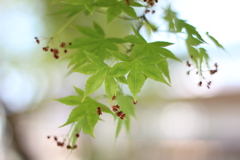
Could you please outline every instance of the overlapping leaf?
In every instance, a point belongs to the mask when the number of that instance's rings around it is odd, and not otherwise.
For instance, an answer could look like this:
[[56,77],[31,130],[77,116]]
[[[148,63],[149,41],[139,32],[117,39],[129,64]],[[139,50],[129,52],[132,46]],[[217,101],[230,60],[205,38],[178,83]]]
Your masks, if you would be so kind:
[[[78,106],[72,110],[69,116],[67,121],[61,126],[59,127],[62,127],[72,123],[77,122],[76,124],[77,126],[77,130],[78,130],[82,129],[85,134],[88,134],[94,137],[94,128],[99,119],[99,115],[97,113],[97,107],[99,107],[103,110],[101,111],[104,112],[114,115],[113,114],[108,108],[108,107],[100,103],[89,97],[86,97],[84,101],[77,104],[80,106]],[[79,98],[77,99],[82,99],[84,96],[85,95],[83,91],[80,89],[76,87],[74,87],[76,92],[77,92],[78,96],[75,96],[74,99],[77,97]],[[66,98],[62,98],[60,102],[67,104],[69,103],[69,99],[67,96]]]
[[70,48],[88,51],[89,52],[94,54],[103,60],[106,58],[111,56],[111,54],[105,49],[108,49],[113,51],[117,51],[118,49],[118,48],[117,44],[126,42],[122,39],[118,38],[106,38],[103,29],[96,23],[94,23],[94,28],[78,26],[75,26],[76,29],[86,37],[83,37],[73,40],[72,44],[73,44]]
[[[99,3],[102,5],[105,5],[107,8],[107,16],[108,22],[110,22],[117,17],[123,12],[129,16],[135,18],[137,18],[137,16],[133,8],[127,4],[125,0],[117,1],[119,0],[111,0],[111,1],[103,3]],[[130,3],[131,6],[131,4],[136,6],[139,3]],[[101,0],[100,2],[102,2]]]
[[135,109],[134,107],[132,98],[128,97],[130,96],[119,95],[118,97],[117,95],[118,105],[120,106],[120,110],[125,114],[126,114],[126,116],[123,120],[119,118],[116,120],[118,120],[117,125],[116,131],[115,138],[117,138],[121,130],[123,125],[125,126],[127,132],[129,133],[130,131],[130,126],[131,118],[135,116]]

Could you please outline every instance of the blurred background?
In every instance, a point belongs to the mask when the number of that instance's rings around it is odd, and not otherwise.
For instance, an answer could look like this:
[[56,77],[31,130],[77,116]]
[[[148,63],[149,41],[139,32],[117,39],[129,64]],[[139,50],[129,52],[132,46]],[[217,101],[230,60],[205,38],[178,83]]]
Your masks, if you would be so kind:
[[[77,143],[79,147],[69,155],[69,150],[57,147],[53,139],[47,139],[47,135],[55,135],[62,138],[68,131],[70,127],[59,128],[66,120],[70,112],[73,108],[54,101],[53,98],[60,98],[71,94],[75,94],[72,86],[83,88],[87,77],[77,74],[67,75],[68,60],[55,60],[52,54],[41,51],[48,41],[46,38],[52,37],[68,20],[63,16],[50,16],[49,14],[59,10],[58,6],[54,5],[48,0],[0,0],[0,7],[0,140],[0,160],[67,160],[118,160],[123,159],[130,160],[211,160],[215,159],[222,160],[240,160],[240,52],[240,24],[237,19],[240,13],[238,0],[219,1],[215,0],[208,1],[174,0],[170,1],[162,0],[155,7],[156,13],[152,18],[158,23],[163,15],[160,8],[171,2],[173,7],[179,14],[180,18],[185,19],[191,24],[197,27],[198,31],[203,34],[207,31],[212,35],[226,48],[226,53],[218,49],[213,45],[207,47],[211,58],[210,64],[218,63],[219,67],[218,73],[210,77],[212,84],[209,90],[205,85],[198,87],[199,78],[196,74],[185,75],[189,68],[184,64],[188,58],[184,43],[163,32],[159,32],[153,36],[148,36],[148,31],[144,28],[140,30],[144,37],[150,41],[164,40],[178,43],[170,48],[184,63],[169,61],[172,84],[172,88],[156,82],[149,80],[143,88],[136,106],[136,119],[133,120],[130,139],[123,130],[115,142],[115,125],[111,116],[103,115],[104,122],[98,122],[95,132],[96,139],[82,133]],[[107,35],[123,37],[131,30],[122,20],[115,20],[107,25]],[[72,23],[86,26],[91,24],[93,20],[102,25],[106,24],[106,20],[103,15],[99,13],[88,19],[82,14]],[[69,42],[75,38],[77,33],[73,28],[68,27],[58,38],[62,41]],[[35,42],[34,37],[42,37],[39,45]],[[138,10],[139,15],[144,11]],[[106,100],[101,102],[108,104]]]

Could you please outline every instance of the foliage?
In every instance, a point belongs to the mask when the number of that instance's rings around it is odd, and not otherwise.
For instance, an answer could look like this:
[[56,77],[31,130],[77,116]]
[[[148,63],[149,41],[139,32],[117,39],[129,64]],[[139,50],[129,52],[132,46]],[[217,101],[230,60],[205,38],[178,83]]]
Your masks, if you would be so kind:
[[[76,141],[73,134],[81,131],[94,137],[94,129],[101,116],[102,112],[112,115],[117,122],[116,133],[116,138],[124,124],[129,133],[131,120],[135,115],[134,110],[134,106],[137,102],[137,96],[147,79],[151,79],[170,86],[171,82],[168,66],[168,58],[180,62],[182,62],[167,47],[174,44],[170,42],[157,41],[153,42],[147,42],[139,32],[142,26],[150,26],[153,34],[158,31],[158,27],[155,27],[146,17],[147,14],[154,14],[155,10],[152,7],[159,1],[147,0],[140,1],[126,0],[64,0],[60,2],[54,0],[53,3],[61,4],[62,9],[53,14],[66,14],[69,21],[65,27],[80,13],[90,16],[101,13],[105,13],[107,21],[107,23],[111,23],[114,19],[118,18],[125,19],[132,27],[132,33],[121,38],[111,37],[106,37],[106,31],[98,23],[94,22],[92,27],[80,26],[73,26],[81,35],[66,46],[67,49],[71,49],[76,52],[70,56],[69,68],[71,66],[71,72],[76,72],[90,76],[86,82],[84,91],[78,88],[74,87],[77,94],[62,98],[56,100],[62,103],[71,106],[76,106],[70,114],[67,121],[61,127],[71,124],[74,125],[70,138],[73,146]],[[207,43],[194,26],[179,18],[176,12],[172,11],[170,4],[164,11],[163,20],[167,22],[168,32],[176,35],[181,33],[186,35],[184,40],[191,60],[199,72],[199,75],[203,77],[202,72],[202,65],[205,63],[208,67],[209,56],[205,49],[201,46]],[[90,95],[96,92],[102,86],[104,86],[106,96],[109,100],[111,108],[98,102],[96,98],[91,98]],[[133,95],[126,95],[121,88],[122,84],[128,86]],[[140,16],[137,15],[133,7],[140,7],[145,9],[145,12]],[[224,49],[222,45],[213,37],[207,33],[207,35],[220,49]],[[119,46],[123,46],[127,49],[124,52],[119,50]],[[217,72],[209,68],[210,74]],[[55,58],[58,58],[56,51],[53,51]],[[187,63],[190,66],[189,60]]]

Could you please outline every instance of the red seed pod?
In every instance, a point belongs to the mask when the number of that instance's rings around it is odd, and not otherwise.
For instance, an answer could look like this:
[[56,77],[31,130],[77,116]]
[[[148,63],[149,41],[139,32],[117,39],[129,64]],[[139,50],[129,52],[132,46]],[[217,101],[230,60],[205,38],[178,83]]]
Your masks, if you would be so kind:
[[67,44],[72,45],[71,41],[70,43]]
[[123,113],[124,112],[120,111],[116,113],[117,116],[121,116]]
[[45,50],[47,52],[48,51],[48,47],[44,47],[42,48],[44,52]]
[[69,145],[66,146],[67,149],[71,149],[72,147]]
[[60,45],[61,48],[64,48],[66,45],[65,41],[64,43],[63,41]]
[[149,13],[151,11],[149,10],[145,10],[145,13]]
[[98,115],[102,115],[102,112],[100,107],[97,107],[97,111]]
[[36,43],[40,44],[40,40],[38,39],[36,39]]
[[55,136],[54,135],[54,140],[57,141],[59,139]]
[[137,104],[137,101],[133,101],[133,104]]
[[59,56],[54,54],[54,58],[57,59],[59,58]]
[[47,136],[48,139],[50,139],[50,136]]
[[148,4],[152,7],[153,5],[154,7],[154,2],[149,2]]
[[119,117],[122,119],[124,119],[126,115],[124,114],[123,114]]
[[114,96],[113,95],[112,100],[115,100],[116,98],[116,96]]
[[190,65],[189,61],[187,61],[186,64],[188,67],[191,67],[191,63]]
[[72,149],[76,149],[77,147],[76,143],[72,148]]
[[155,0],[156,3],[158,3],[158,0]]
[[53,49],[53,53],[56,55],[60,54],[59,53],[58,49]]
[[75,136],[78,138],[80,135],[78,132]]
[[212,75],[216,73],[217,71],[217,69],[213,70],[210,70],[210,74]]
[[198,84],[198,86],[200,86],[201,88],[202,84],[202,82],[201,80]]
[[57,142],[57,146],[63,147],[64,146],[64,142]]
[[112,106],[113,111],[115,112],[119,110],[120,108],[120,106],[116,105],[114,106]]
[[65,48],[64,53],[67,53],[67,50]]
[[152,14],[156,13],[155,12],[155,10],[152,10]]
[[210,86],[212,82],[210,80],[208,83],[208,86]]
[[145,2],[147,2],[147,0],[142,0]]

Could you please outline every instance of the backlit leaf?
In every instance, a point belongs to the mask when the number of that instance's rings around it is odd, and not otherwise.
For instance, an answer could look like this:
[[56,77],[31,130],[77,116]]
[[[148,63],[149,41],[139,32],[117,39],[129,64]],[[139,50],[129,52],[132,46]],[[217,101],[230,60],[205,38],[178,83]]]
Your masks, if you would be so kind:
[[131,70],[128,75],[127,80],[129,88],[134,98],[134,101],[138,100],[137,99],[137,95],[140,91],[145,81],[145,79],[144,75],[143,75],[141,70],[139,70],[139,66],[136,61],[132,66]]
[[62,127],[72,123],[75,122],[82,120],[86,115],[86,110],[85,106],[79,106],[75,108],[71,111],[71,112],[66,123],[59,127]]
[[110,70],[108,76],[118,77],[123,76],[130,70],[132,63],[133,62],[118,62],[120,63],[116,63]]
[[90,77],[87,81],[85,86],[84,99],[87,98],[85,97],[93,93],[100,88],[105,78],[106,74],[108,70],[107,68],[102,70],[101,70],[95,74]]
[[107,93],[108,98],[112,98],[112,96],[116,95],[117,85],[117,84],[113,77],[109,77],[107,78],[106,78],[104,82],[105,89],[106,95]]
[[212,36],[208,34],[210,33],[206,32],[206,35],[214,42],[216,46],[224,50],[226,49]]
[[71,95],[72,96],[63,97],[65,98],[55,99],[58,101],[64,104],[72,106],[76,106],[81,104],[81,100],[82,100],[79,96]]
[[87,63],[85,64],[84,64],[78,68],[73,70],[74,72],[78,72],[83,74],[90,75],[95,73],[100,69],[99,66],[98,66],[93,63]]

